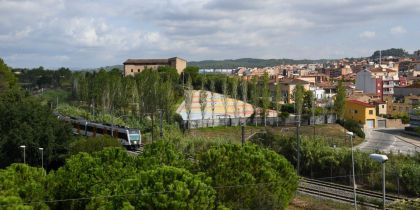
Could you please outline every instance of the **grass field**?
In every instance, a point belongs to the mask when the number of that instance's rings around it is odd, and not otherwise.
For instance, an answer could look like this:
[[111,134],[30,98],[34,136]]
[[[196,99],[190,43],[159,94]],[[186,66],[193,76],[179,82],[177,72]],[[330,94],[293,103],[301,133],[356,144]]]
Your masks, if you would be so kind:
[[[205,128],[193,129],[189,131],[188,135],[197,137],[210,138],[224,138],[234,143],[241,143],[241,127],[223,127]],[[341,126],[337,124],[329,124],[325,125],[319,125],[315,126],[315,135],[318,137],[322,137],[326,139],[331,145],[344,146],[350,147],[350,140],[347,138],[345,141],[345,129]],[[245,126],[245,136],[247,137],[251,135],[256,132],[261,132],[266,130],[266,129],[276,134],[287,135],[296,135],[296,127],[263,127]],[[301,126],[300,131],[301,135],[309,137],[313,137],[313,133],[314,131],[313,126]],[[358,136],[352,140],[354,140],[354,146],[360,143],[364,140]]]
[[[346,138],[345,129],[341,125],[337,124],[326,124],[322,125],[316,125],[314,131],[314,126],[304,126],[300,127],[300,131],[301,135],[313,138],[315,132],[315,137],[322,137],[328,141],[332,145],[342,146],[346,146],[350,147],[351,146],[349,137]],[[286,128],[282,127],[269,127],[267,128],[276,134],[289,135],[296,135],[296,127],[290,127]],[[353,137],[353,141],[354,145],[360,144],[363,140],[362,138],[355,136],[357,137]]]
[[[205,128],[193,129],[189,131],[188,135],[196,137],[209,138],[207,139],[214,138],[221,138],[225,139],[230,142],[235,143],[241,143],[241,127],[237,126],[238,127],[224,127],[220,126],[220,127],[209,128]],[[246,126],[245,129],[245,136],[248,137],[254,133],[256,132],[260,132],[265,131],[265,128],[263,127]]]

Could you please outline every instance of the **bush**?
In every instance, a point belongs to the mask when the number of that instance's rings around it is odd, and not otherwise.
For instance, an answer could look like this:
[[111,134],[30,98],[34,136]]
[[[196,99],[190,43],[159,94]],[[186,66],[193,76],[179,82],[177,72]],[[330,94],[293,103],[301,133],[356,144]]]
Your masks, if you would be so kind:
[[96,137],[83,137],[75,141],[70,144],[70,155],[74,155],[80,152],[84,152],[91,153],[98,151],[100,151],[107,147],[122,147],[122,146],[118,140],[109,136],[100,136]]
[[[298,178],[291,164],[282,156],[275,153],[274,151],[262,148],[256,145],[246,144],[243,146],[231,144],[225,144],[220,146],[211,148],[211,149],[199,156],[199,168],[212,178],[214,186],[218,193],[218,197],[228,208],[235,209],[284,209],[290,201],[294,192],[297,188]],[[236,187],[219,187],[221,186],[238,186]]]
[[358,136],[362,138],[366,137],[365,136],[364,132],[363,132],[362,128],[359,124],[359,123],[353,120],[337,120],[338,125],[339,124],[348,130],[354,133]]
[[295,111],[295,109],[294,104],[285,104],[281,106],[281,112],[294,113]]

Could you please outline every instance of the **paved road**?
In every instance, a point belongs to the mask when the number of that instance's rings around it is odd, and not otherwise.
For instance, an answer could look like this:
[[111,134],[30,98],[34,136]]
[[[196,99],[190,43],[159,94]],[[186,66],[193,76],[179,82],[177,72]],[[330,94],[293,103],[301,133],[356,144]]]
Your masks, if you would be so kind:
[[363,151],[369,151],[380,150],[384,152],[388,153],[392,151],[393,153],[414,154],[416,151],[420,153],[420,138],[412,137],[406,134],[404,134],[402,129],[370,129],[365,131],[366,136],[365,141],[357,146],[355,147]]

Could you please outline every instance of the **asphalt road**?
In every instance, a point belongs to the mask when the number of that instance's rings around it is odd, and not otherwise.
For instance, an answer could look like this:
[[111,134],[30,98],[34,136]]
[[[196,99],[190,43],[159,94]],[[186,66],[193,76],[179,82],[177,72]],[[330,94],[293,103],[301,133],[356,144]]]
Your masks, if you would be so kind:
[[406,134],[404,134],[402,129],[370,129],[365,131],[365,141],[355,147],[362,151],[372,151],[379,150],[387,153],[394,152],[392,153],[414,154],[416,151],[420,153],[420,138],[412,137]]

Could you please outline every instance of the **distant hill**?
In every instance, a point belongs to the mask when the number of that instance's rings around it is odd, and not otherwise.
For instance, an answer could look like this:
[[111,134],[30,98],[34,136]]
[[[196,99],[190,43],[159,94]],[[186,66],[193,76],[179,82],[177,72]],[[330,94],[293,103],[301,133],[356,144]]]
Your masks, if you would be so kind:
[[305,59],[301,60],[285,59],[264,59],[244,58],[239,59],[217,60],[210,60],[196,61],[188,62],[188,66],[196,66],[202,68],[226,68],[249,67],[264,67],[275,66],[283,64],[307,64],[322,63],[326,63],[333,60],[322,59],[318,60],[311,60]]
[[111,65],[113,66],[108,66],[96,68],[82,69],[79,70],[82,71],[99,71],[101,69],[105,69],[103,70],[109,71],[115,68],[120,70],[121,72],[123,69],[123,65]]
[[[412,55],[408,53],[408,52],[401,48],[393,48],[385,50],[384,51],[383,49],[381,53],[383,57],[387,56],[400,57],[411,57]],[[375,51],[371,57],[371,59],[378,59],[380,55],[380,51],[378,50],[376,51]]]

